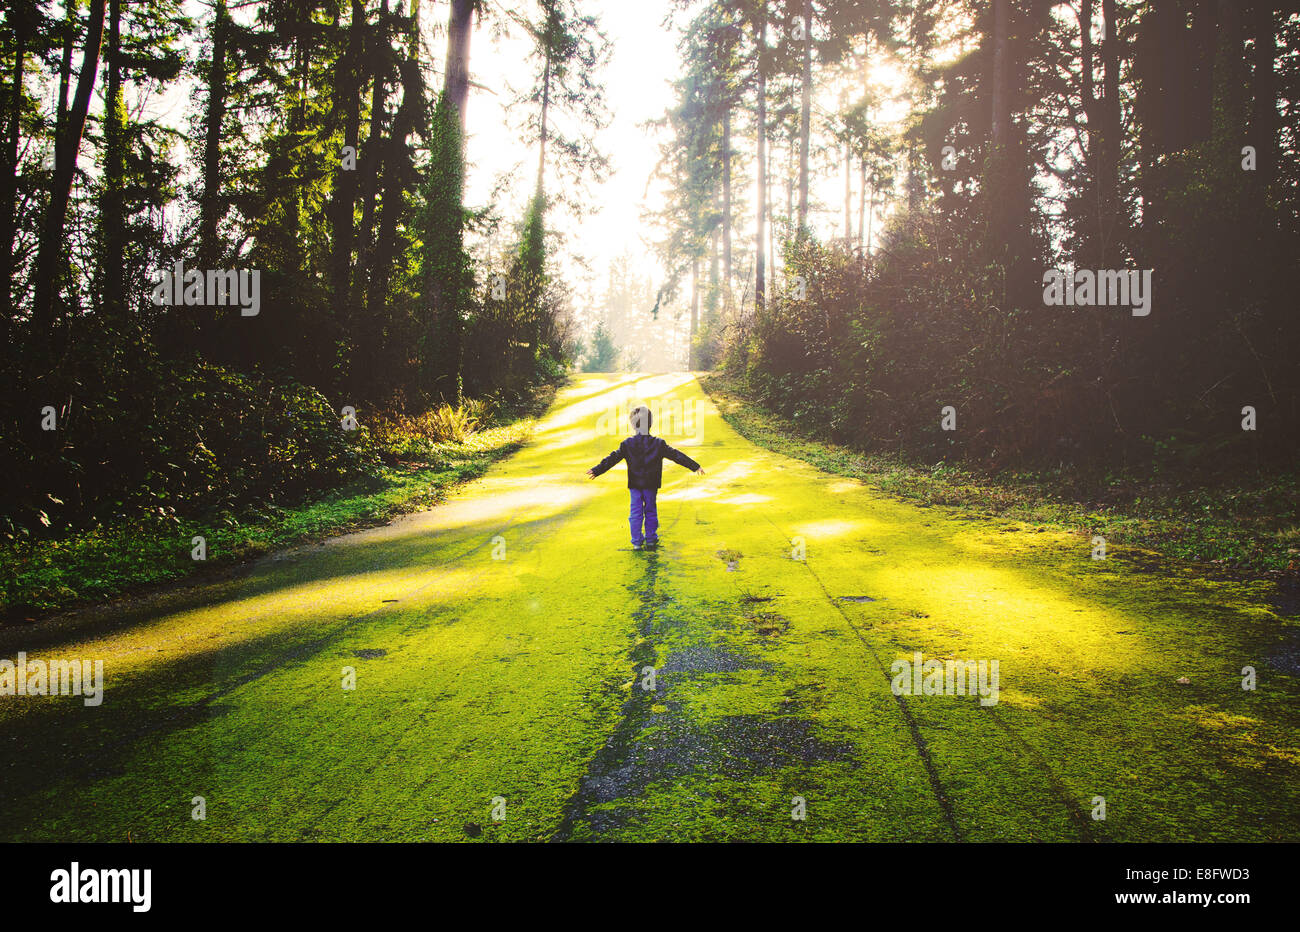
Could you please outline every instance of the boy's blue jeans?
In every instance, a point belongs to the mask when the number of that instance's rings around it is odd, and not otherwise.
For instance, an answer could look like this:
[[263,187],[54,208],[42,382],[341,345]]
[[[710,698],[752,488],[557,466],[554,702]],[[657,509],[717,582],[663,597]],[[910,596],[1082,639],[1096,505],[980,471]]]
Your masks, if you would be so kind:
[[[657,543],[658,520],[657,515],[657,489],[630,489],[630,523],[632,543],[638,545],[644,542]],[[644,520],[644,538],[642,534],[642,524]]]

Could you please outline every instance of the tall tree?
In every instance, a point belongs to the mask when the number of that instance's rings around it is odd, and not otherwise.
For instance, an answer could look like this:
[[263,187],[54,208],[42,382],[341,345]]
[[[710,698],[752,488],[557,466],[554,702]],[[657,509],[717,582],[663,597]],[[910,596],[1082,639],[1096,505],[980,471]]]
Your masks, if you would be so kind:
[[1277,140],[1279,121],[1278,115],[1276,22],[1274,4],[1268,0],[1255,0],[1250,6],[1253,30],[1253,105],[1251,115],[1251,135],[1258,157],[1257,169],[1260,190],[1265,192],[1275,179],[1279,147]]
[[[553,198],[547,194],[546,179],[552,172],[568,183],[555,187],[554,200],[574,205],[573,196],[590,177],[602,177],[609,160],[595,147],[591,131],[607,126],[608,114],[598,72],[609,59],[610,47],[596,16],[579,13],[575,0],[539,0],[541,22],[526,24],[534,40],[532,54],[541,69],[535,84],[516,103],[531,104],[523,126],[535,135],[538,148],[538,166],[534,193],[526,211],[511,278],[520,288],[521,312],[534,336],[530,343],[535,364],[543,358],[542,336],[547,324],[544,302],[550,278],[546,269],[546,213]],[[570,116],[579,130],[560,133],[552,127],[552,110]],[[547,162],[547,146],[553,141],[557,157],[553,162]]]
[[89,111],[91,95],[98,69],[106,9],[105,0],[90,0],[86,34],[75,95],[55,141],[55,161],[49,200],[39,241],[34,278],[33,316],[38,328],[48,335],[56,321],[55,305],[62,272],[64,229],[82,136]]
[[124,198],[126,181],[126,126],[127,116],[122,84],[122,45],[121,40],[122,0],[108,0],[108,34],[105,58],[104,147],[100,226],[100,273],[103,279],[102,307],[115,316],[123,316],[126,310],[123,289],[123,269],[125,262],[126,219]]
[[368,20],[363,0],[350,0],[350,11],[344,50],[335,87],[334,112],[342,114],[343,134],[339,170],[335,172],[330,212],[333,238],[330,272],[331,289],[336,306],[345,307],[351,290],[351,272],[356,239],[355,214],[359,186],[355,162],[360,141],[361,103],[363,96],[363,59],[368,28]]
[[1000,158],[1008,147],[1010,118],[1010,63],[1011,49],[1009,36],[1010,0],[992,0],[993,27],[991,36],[992,52],[991,84],[990,89],[991,121],[990,145],[995,158]]
[[[0,289],[0,319],[5,327],[12,317],[13,303],[14,248],[17,229],[19,155],[22,133],[22,117],[30,102],[26,87],[28,57],[36,50],[39,29],[46,19],[37,5],[29,0],[19,0],[11,5],[6,17],[12,51],[12,76],[0,107],[0,117],[3,121],[3,141],[0,145]],[[64,28],[70,38],[73,21],[73,8],[69,3]]]
[[812,33],[813,13],[812,0],[803,0],[802,20],[803,42],[803,66],[801,86],[799,161],[798,229],[801,234],[807,224],[809,188],[809,151],[811,140],[811,119],[813,76]]
[[201,268],[216,268],[219,251],[218,227],[221,217],[222,158],[221,154],[229,93],[229,68],[230,42],[233,24],[225,0],[216,0],[210,31],[210,55],[205,77],[206,102],[204,115],[199,208],[198,256]]
[[1095,170],[1097,181],[1099,215],[1107,220],[1107,227],[1101,231],[1100,268],[1118,267],[1124,222],[1119,195],[1119,183],[1122,125],[1120,93],[1120,33],[1115,0],[1102,0],[1104,38],[1101,47],[1103,75],[1103,97],[1096,108],[1098,117],[1098,140]]
[[767,182],[767,91],[766,87],[767,55],[767,15],[766,4],[760,2],[754,21],[756,92],[757,205],[756,209],[755,256],[755,309],[760,312],[765,305],[766,217],[768,199]]
[[463,246],[465,220],[464,195],[465,169],[464,136],[469,87],[469,57],[473,20],[480,5],[472,0],[453,0],[448,23],[447,66],[443,89],[432,115],[428,137],[429,159],[424,193],[425,213],[422,243],[422,294],[426,309],[425,325],[434,331],[425,337],[430,348],[425,357],[429,373],[426,383],[429,393],[460,400],[463,390],[463,351],[462,316],[467,307],[472,279],[470,263]]
[[470,80],[469,75],[470,49],[474,18],[481,8],[481,0],[451,0],[447,31],[446,72],[443,92],[447,97],[448,104],[458,116],[462,137],[464,133]]
[[[601,178],[609,163],[593,142],[593,132],[606,126],[609,118],[603,87],[597,76],[612,52],[596,16],[579,13],[576,0],[538,0],[541,15],[537,23],[525,22],[533,39],[532,56],[538,67],[537,79],[514,103],[528,105],[523,127],[538,147],[538,167],[534,192],[546,190],[545,179],[553,173],[566,183],[554,189],[553,196],[563,200],[590,178]],[[552,118],[556,114],[566,117],[571,128],[561,132]],[[548,152],[557,156],[548,162]]]

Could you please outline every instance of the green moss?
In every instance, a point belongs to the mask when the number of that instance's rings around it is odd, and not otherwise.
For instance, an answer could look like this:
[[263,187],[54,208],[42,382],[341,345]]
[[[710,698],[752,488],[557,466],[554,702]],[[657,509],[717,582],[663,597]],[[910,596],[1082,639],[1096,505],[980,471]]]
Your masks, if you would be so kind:
[[[7,582],[0,595],[0,616],[30,621],[36,616],[219,567],[246,562],[279,548],[385,522],[401,514],[432,506],[454,485],[481,476],[491,463],[512,453],[527,439],[533,422],[523,419],[476,433],[462,441],[421,446],[421,453],[433,462],[403,462],[317,498],[286,507],[267,503],[232,514],[213,515],[206,520],[157,518],[97,528],[60,539],[0,547],[0,569]],[[201,535],[206,540],[207,558],[201,562],[191,558],[192,539]]]
[[876,489],[909,501],[1007,517],[1106,537],[1106,541],[1148,549],[1169,557],[1259,573],[1295,578],[1300,571],[1300,523],[1300,475],[1293,470],[1265,472],[1161,469],[1158,460],[1131,469],[1097,466],[1032,470],[988,469],[965,463],[919,463],[889,451],[863,451],[827,442],[800,423],[770,411],[747,399],[742,385],[721,375],[707,376],[704,387],[728,423],[747,439],[767,449],[806,461],[826,471],[858,479]]
[[[262,560],[247,573],[32,627],[0,629],[0,655],[104,658],[108,683],[103,706],[88,709],[72,698],[0,699],[0,728],[23,752],[0,764],[1,838],[29,840],[544,840],[1300,840],[1296,625],[1272,610],[1273,584],[1208,579],[1187,564],[1091,558],[1089,540],[1063,530],[913,505],[750,444],[731,429],[687,376],[659,376],[635,383],[636,397],[674,397],[703,406],[699,434],[667,438],[706,466],[704,479],[667,465],[660,498],[661,550],[630,551],[621,470],[592,483],[582,475],[612,444],[596,427],[609,406],[635,390],[626,377],[584,376],[562,391],[528,445],[429,512]],[[893,696],[889,665],[917,651],[928,658],[1000,661],[999,703],[983,707],[974,696]],[[207,821],[190,819],[192,796],[207,798]],[[1256,667],[1258,690],[1242,691],[1240,670]],[[1106,797],[1107,821],[1090,819],[1094,796]],[[805,799],[807,820],[791,819],[795,796]],[[505,798],[506,820],[493,820],[494,797]],[[645,666],[655,667],[655,691],[642,688]],[[342,689],[345,666],[355,670],[356,690]]]

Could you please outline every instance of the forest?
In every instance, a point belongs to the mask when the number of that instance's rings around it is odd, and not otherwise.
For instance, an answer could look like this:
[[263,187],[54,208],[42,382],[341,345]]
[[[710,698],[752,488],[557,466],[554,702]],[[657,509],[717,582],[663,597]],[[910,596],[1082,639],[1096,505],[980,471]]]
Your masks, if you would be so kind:
[[[697,326],[696,367],[723,366],[764,402],[844,443],[1010,466],[1050,463],[1144,466],[1171,456],[1180,468],[1212,462],[1244,470],[1293,463],[1300,437],[1298,329],[1289,303],[1297,282],[1297,48],[1300,6],[1247,0],[902,2],[811,0],[777,3],[718,2],[681,5],[690,14],[665,157],[672,186],[662,250],[690,293]],[[944,431],[939,412],[951,406],[964,429]]]
[[[613,51],[596,5],[569,0],[523,2],[14,0],[0,22],[0,310],[6,377],[0,391],[0,467],[7,479],[0,531],[12,559],[85,535],[179,536],[362,482],[487,426],[509,424],[573,369],[714,369],[747,396],[829,440],[927,463],[1147,474],[1263,475],[1295,505],[1294,461],[1300,439],[1300,335],[1290,302],[1300,283],[1299,4],[1220,0],[677,0],[662,7],[662,28],[675,34],[680,61],[664,63],[672,104],[646,127],[659,159],[643,215],[654,270],[611,263],[603,298],[581,297],[555,216],[594,209],[590,189],[617,159],[600,134],[619,107],[601,81]],[[510,105],[529,164],[508,180],[529,193],[523,212],[465,197],[476,156],[466,137],[466,113],[485,92],[470,38],[503,32],[526,38],[529,51]],[[37,606],[61,602],[56,553],[36,576]]]
[[[464,116],[470,94],[470,38],[483,3],[326,2],[185,4],[174,0],[21,1],[6,7],[0,37],[3,101],[0,183],[5,381],[0,393],[0,468],[8,478],[0,529],[11,544],[124,521],[168,522],[274,501],[290,502],[372,471],[412,422],[432,411],[453,422],[517,404],[537,385],[560,378],[573,351],[564,284],[547,266],[548,179],[590,173],[600,157],[585,140],[552,130],[557,112],[579,127],[601,123],[601,88],[590,80],[606,50],[594,20],[565,0],[499,14],[532,40],[536,81],[517,102],[538,170],[526,215],[508,218],[464,205]],[[492,262],[468,252],[466,236],[499,228],[514,245]],[[180,98],[181,120],[160,119],[158,102]],[[434,12],[444,18],[434,30],[420,26]]]
[[[315,900],[318,850],[373,899],[426,892],[409,852],[323,842],[854,842],[895,898],[970,882],[969,901],[1035,905],[1026,888],[1076,909],[1168,894],[1134,869],[1154,843],[1184,844],[1175,863],[1227,863],[1213,878],[1174,876],[1180,903],[1266,903],[1280,843],[1300,835],[1300,0],[7,0],[0,12],[0,477],[0,842],[62,843],[49,857],[118,876],[157,855],[159,903],[264,899],[300,913]],[[37,849],[13,849],[13,887],[52,905],[70,892]],[[965,842],[1003,843],[998,870],[972,870]]]

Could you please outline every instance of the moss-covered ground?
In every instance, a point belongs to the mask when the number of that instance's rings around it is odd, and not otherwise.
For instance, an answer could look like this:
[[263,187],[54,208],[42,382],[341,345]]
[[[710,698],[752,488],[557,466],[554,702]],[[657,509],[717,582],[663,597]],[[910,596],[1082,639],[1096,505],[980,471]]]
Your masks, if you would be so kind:
[[[513,418],[457,441],[430,443],[419,437],[397,436],[389,449],[391,464],[376,460],[368,474],[318,495],[285,503],[262,502],[197,518],[142,514],[48,539],[0,545],[0,624],[30,622],[57,611],[66,611],[167,582],[226,569],[281,548],[384,523],[397,516],[430,507],[440,501],[450,486],[482,475],[490,464],[511,454],[530,436],[531,418]],[[203,536],[207,550],[202,563],[193,559],[193,537]]]
[[723,418],[745,438],[763,447],[808,462],[822,470],[860,480],[871,488],[913,503],[955,508],[1077,531],[1179,560],[1206,564],[1208,572],[1231,572],[1295,582],[1300,579],[1300,469],[1244,465],[1240,461],[1194,456],[1185,447],[1178,456],[1157,442],[1147,458],[1123,464],[1101,461],[1030,467],[948,458],[935,462],[873,443],[868,450],[829,441],[826,429],[779,414],[754,401],[754,389],[721,373],[702,376],[702,385]]
[[[1158,560],[1093,559],[1089,538],[1058,529],[897,501],[852,480],[755,446],[730,429],[690,376],[585,375],[563,388],[527,446],[435,507],[381,527],[267,556],[246,573],[0,632],[0,658],[104,659],[105,701],[91,708],[75,697],[0,697],[0,840],[1061,840],[1300,840],[1300,626],[1278,606],[1275,583],[1212,580],[1192,566]],[[706,466],[704,478],[666,463],[658,551],[630,550],[622,466],[591,482],[582,473],[617,442],[606,429],[619,404],[678,399],[700,419],[665,427],[666,438]],[[889,665],[917,653],[928,659],[999,661],[997,704],[969,695],[893,695]],[[1242,689],[1243,666],[1255,668],[1257,689]],[[194,796],[204,797],[206,819],[193,819]]]

